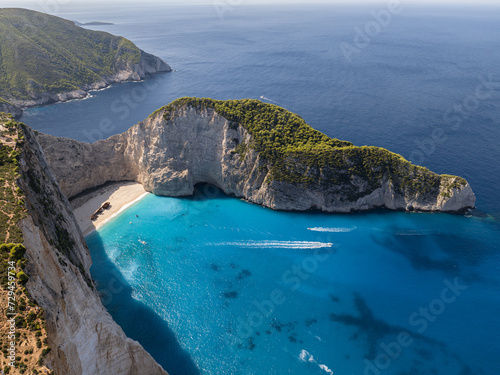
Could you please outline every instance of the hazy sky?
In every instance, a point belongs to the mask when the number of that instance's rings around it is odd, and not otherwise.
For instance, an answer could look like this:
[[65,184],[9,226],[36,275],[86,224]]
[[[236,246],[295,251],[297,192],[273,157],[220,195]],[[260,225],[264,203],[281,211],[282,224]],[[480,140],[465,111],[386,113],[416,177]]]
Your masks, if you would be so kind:
[[[27,4],[34,5],[51,5],[56,4],[60,5],[81,4],[95,3],[100,4],[121,4],[129,2],[139,5],[141,3],[151,3],[166,4],[170,3],[181,4],[226,4],[231,5],[260,3],[258,4],[294,4],[301,3],[305,4],[320,3],[324,4],[345,3],[355,4],[358,3],[371,3],[388,4],[387,0],[328,0],[145,0],[138,3],[137,0],[0,0],[0,6],[11,6]],[[446,3],[450,4],[463,3],[468,3],[473,4],[480,3],[499,4],[500,0],[399,0],[402,4],[409,3]]]
[[136,7],[147,6],[152,6],[156,4],[167,5],[202,5],[207,6],[237,8],[240,4],[241,6],[257,4],[262,5],[267,4],[271,5],[280,4],[284,6],[287,4],[350,4],[354,5],[367,4],[372,4],[375,6],[385,7],[389,3],[394,1],[404,5],[423,3],[428,4],[442,5],[450,8],[466,4],[489,6],[491,5],[500,6],[500,0],[138,0],[34,0],[0,0],[0,7],[22,7],[56,15],[63,14],[68,12],[75,11],[75,6],[79,8],[82,6],[86,8],[90,11],[96,11],[100,8],[102,9],[119,6],[132,6]]

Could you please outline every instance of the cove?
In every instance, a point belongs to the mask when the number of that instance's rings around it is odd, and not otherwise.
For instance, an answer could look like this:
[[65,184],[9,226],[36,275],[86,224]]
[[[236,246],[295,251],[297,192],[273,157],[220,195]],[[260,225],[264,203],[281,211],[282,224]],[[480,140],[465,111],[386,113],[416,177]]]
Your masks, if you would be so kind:
[[[347,215],[277,212],[227,196],[211,185],[202,185],[195,196],[186,198],[148,196],[86,238],[94,263],[91,270],[106,307],[128,336],[139,341],[170,374],[327,374],[430,373],[445,374],[494,373],[496,355],[500,348],[495,336],[500,327],[493,311],[499,311],[498,280],[499,253],[495,243],[500,230],[497,222],[488,218],[441,214],[404,213],[383,211]],[[455,295],[449,285],[460,285]]]

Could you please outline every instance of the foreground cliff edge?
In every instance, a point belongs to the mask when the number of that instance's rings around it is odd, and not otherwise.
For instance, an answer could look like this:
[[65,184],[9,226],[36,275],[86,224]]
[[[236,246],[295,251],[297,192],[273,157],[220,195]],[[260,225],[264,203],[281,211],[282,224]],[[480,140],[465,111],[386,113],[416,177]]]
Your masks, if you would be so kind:
[[124,133],[92,144],[41,134],[37,137],[64,194],[69,198],[87,189],[96,187],[110,181],[137,181],[153,194],[168,196],[187,196],[192,194],[197,183],[209,183],[217,186],[226,193],[277,210],[320,210],[326,212],[351,212],[383,207],[394,210],[441,212],[461,212],[475,206],[475,195],[466,180],[456,176],[438,175],[422,167],[412,165],[401,156],[377,147],[357,147],[348,142],[330,138],[307,125],[301,117],[277,106],[250,99],[223,101],[193,98],[181,98],[162,108]]
[[[22,108],[30,107],[75,99],[85,98],[91,90],[101,89],[115,83],[143,80],[148,74],[172,71],[171,67],[160,58],[140,50],[134,43],[127,39],[104,32],[90,30],[76,26],[73,21],[30,10],[18,8],[0,8],[0,111],[12,113],[16,118],[22,114]],[[32,66],[36,61],[36,69]]]
[[[127,338],[123,331],[113,320],[104,307],[89,272],[91,264],[90,254],[67,199],[60,190],[32,130],[15,122],[9,115],[0,114],[0,168],[2,185],[0,205],[1,226],[2,298],[10,285],[17,298],[12,310],[4,312],[16,313],[14,329],[2,313],[1,328],[20,333],[14,338],[13,374],[36,371],[45,373],[45,366],[53,370],[52,374],[77,375],[143,374],[150,375],[168,375],[137,342]],[[6,284],[11,274],[7,274],[7,265],[14,267],[12,284]]]

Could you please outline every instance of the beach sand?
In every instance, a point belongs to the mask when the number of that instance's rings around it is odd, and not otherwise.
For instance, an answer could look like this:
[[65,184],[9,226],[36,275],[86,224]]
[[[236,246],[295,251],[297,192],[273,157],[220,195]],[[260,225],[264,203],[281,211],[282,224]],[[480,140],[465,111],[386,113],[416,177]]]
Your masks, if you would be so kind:
[[[113,217],[134,203],[148,195],[141,184],[133,182],[120,182],[116,183],[110,183],[83,193],[75,197],[70,200],[72,206],[74,210],[74,214],[82,231],[85,236],[102,226]],[[92,214],[100,208],[104,202],[110,202],[110,208],[106,209],[98,216],[97,220],[92,221],[90,218]]]

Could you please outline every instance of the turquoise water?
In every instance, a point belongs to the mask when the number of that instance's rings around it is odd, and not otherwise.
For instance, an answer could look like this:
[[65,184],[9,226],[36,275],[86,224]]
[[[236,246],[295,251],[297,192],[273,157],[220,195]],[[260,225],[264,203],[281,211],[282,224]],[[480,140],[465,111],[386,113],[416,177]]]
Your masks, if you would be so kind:
[[341,215],[277,212],[222,195],[215,187],[201,186],[195,197],[182,199],[148,196],[98,231],[87,237],[94,264],[91,270],[103,295],[103,302],[128,335],[137,340],[172,374],[444,374],[495,374],[498,363],[500,324],[495,313],[500,311],[499,280],[500,251],[494,245],[500,234],[499,224],[491,219],[440,214],[415,214],[379,212],[367,214]]

